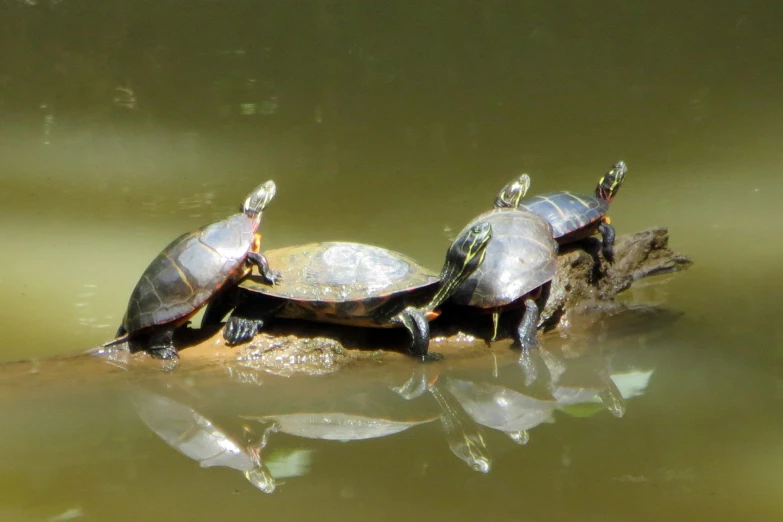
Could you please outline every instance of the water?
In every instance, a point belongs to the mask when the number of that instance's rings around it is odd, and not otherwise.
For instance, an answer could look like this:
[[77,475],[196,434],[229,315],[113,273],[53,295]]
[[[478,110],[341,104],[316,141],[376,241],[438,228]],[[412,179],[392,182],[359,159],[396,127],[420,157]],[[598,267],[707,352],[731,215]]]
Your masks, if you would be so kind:
[[[438,419],[377,439],[345,443],[271,434],[263,451],[277,454],[272,464],[296,463],[306,469],[264,495],[234,469],[204,468],[171,448],[144,423],[134,407],[137,373],[118,370],[107,378],[82,379],[81,362],[48,378],[6,365],[0,390],[3,419],[0,520],[128,520],[240,518],[250,515],[337,519],[648,520],[781,519],[781,333],[777,328],[779,283],[780,115],[783,107],[777,3],[731,2],[706,8],[698,2],[511,3],[315,2],[297,5],[242,2],[176,3],[7,0],[0,5],[0,291],[1,359],[5,361],[73,353],[112,338],[140,271],[177,234],[227,216],[260,181],[273,178],[279,187],[262,229],[269,248],[310,241],[345,240],[368,242],[406,253],[436,269],[454,232],[490,205],[496,190],[521,171],[532,175],[532,192],[565,189],[590,192],[601,173],[620,158],[629,164],[629,176],[611,208],[613,223],[621,235],[657,225],[669,226],[673,247],[695,258],[693,269],[631,291],[626,300],[660,307],[678,317],[630,316],[545,342],[553,354],[610,375],[654,371],[644,392],[626,400],[622,419],[601,407],[563,412],[528,430],[526,446],[489,427],[482,430],[492,470],[477,473],[456,456]],[[193,394],[162,395],[227,429],[233,441],[246,437],[238,415],[264,416],[311,405],[324,396],[346,398],[331,387],[344,380],[352,391],[385,394],[408,379],[411,367],[390,369],[382,378],[368,368],[325,379],[265,380],[262,387],[217,378],[201,383],[197,369],[184,364],[177,376]],[[466,369],[441,367],[443,379],[504,385],[517,393],[536,392],[507,377],[492,378],[493,358]],[[406,419],[438,414],[438,400],[427,394],[412,401]],[[502,364],[513,362],[515,354],[499,344],[492,351]],[[165,378],[141,371],[141,380],[160,381]]]

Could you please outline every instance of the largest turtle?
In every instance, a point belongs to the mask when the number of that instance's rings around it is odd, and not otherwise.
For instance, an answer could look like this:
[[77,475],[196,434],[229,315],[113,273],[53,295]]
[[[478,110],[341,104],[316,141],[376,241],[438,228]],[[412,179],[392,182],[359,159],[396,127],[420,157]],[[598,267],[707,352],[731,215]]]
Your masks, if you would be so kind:
[[627,173],[627,165],[622,161],[617,161],[599,181],[594,195],[580,194],[564,191],[542,194],[522,199],[514,188],[513,183],[500,191],[495,200],[495,208],[521,208],[540,214],[552,225],[554,236],[561,245],[580,240],[600,232],[603,240],[602,250],[606,260],[612,262],[614,258],[613,248],[615,237],[615,232],[606,215],[611,202],[618,192]]
[[252,265],[256,265],[265,280],[274,285],[280,274],[270,269],[268,261],[260,251],[260,236],[257,232],[261,222],[262,212],[275,195],[276,189],[274,182],[270,180],[260,185],[250,193],[240,208],[240,212],[218,222],[184,234],[173,241],[154,259],[143,273],[131,295],[123,321],[116,334],[117,338],[103,346],[129,341],[132,351],[144,349],[153,357],[167,360],[178,356],[173,343],[173,333],[221,290],[231,286],[248,273]]
[[476,222],[456,239],[449,248],[440,275],[431,272],[405,255],[372,245],[343,242],[314,243],[266,251],[269,262],[282,270],[281,281],[275,285],[251,275],[239,284],[231,297],[219,300],[208,307],[202,324],[212,324],[220,321],[231,306],[235,308],[224,329],[224,337],[230,346],[250,341],[267,320],[273,316],[368,327],[405,327],[411,334],[410,352],[423,360],[438,358],[439,354],[428,354],[429,334],[428,320],[437,317],[436,309],[481,264],[492,235],[490,223]]

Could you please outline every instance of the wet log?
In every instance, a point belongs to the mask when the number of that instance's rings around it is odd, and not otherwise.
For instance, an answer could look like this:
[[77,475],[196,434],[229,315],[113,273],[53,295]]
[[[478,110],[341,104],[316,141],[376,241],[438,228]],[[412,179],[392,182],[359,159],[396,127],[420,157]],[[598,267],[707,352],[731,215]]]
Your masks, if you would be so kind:
[[574,315],[600,310],[607,310],[620,306],[615,301],[616,295],[631,287],[634,281],[651,276],[674,273],[688,268],[692,263],[691,259],[670,249],[668,245],[668,228],[658,227],[627,235],[618,236],[615,245],[615,261],[612,265],[605,260],[601,251],[601,243],[593,237],[574,246],[562,248],[558,256],[558,271],[553,281],[547,304],[542,313],[542,324],[548,329],[567,326]]

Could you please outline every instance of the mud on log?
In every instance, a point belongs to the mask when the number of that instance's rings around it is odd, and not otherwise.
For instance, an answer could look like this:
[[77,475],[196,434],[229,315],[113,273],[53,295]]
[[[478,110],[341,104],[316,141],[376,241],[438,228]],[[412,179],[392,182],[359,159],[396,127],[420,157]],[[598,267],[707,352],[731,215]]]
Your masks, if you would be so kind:
[[692,264],[692,260],[686,256],[671,250],[668,246],[668,228],[658,227],[627,235],[618,236],[615,243],[615,263],[610,265],[602,256],[600,240],[591,238],[575,246],[565,245],[558,257],[558,271],[553,281],[546,307],[542,312],[541,322],[549,329],[568,324],[573,315],[592,310],[612,309],[616,306],[614,299],[621,292],[631,287],[634,281],[650,276],[667,274],[684,270]]

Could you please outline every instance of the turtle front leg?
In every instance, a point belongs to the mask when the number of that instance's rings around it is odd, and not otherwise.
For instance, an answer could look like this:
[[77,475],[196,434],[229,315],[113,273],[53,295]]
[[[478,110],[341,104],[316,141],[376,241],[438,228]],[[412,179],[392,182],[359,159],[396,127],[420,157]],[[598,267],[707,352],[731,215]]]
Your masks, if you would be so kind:
[[524,302],[525,310],[517,331],[518,338],[521,348],[519,363],[524,369],[526,385],[535,381],[537,377],[537,371],[536,366],[530,355],[530,350],[534,348],[539,344],[536,335],[536,328],[539,317],[539,309],[534,299],[527,297]]
[[178,352],[174,346],[173,341],[174,327],[159,327],[151,334],[148,342],[147,351],[152,358],[170,360],[179,358]]
[[609,223],[604,222],[599,225],[598,230],[602,236],[602,249],[605,259],[610,263],[614,263],[614,253],[613,249],[615,240],[615,230]]
[[427,320],[425,311],[419,308],[411,307],[407,307],[393,318],[391,321],[401,323],[410,332],[412,339],[409,349],[410,353],[424,361],[430,361],[442,359],[443,355],[439,353],[428,352],[429,344],[429,323]]
[[270,284],[274,285],[281,277],[280,272],[271,269],[267,259],[262,253],[250,251],[247,258],[249,263],[257,266],[261,274]]

